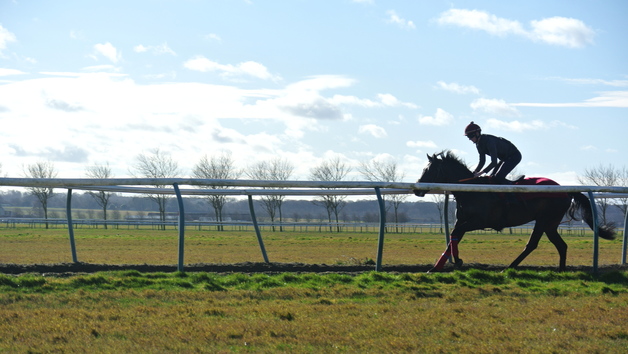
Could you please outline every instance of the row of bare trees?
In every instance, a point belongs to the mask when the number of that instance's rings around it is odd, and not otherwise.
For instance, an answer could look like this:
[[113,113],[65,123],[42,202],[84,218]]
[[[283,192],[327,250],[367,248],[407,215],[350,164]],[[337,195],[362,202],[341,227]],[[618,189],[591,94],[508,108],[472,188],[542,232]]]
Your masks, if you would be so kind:
[[[251,179],[284,181],[290,179],[294,170],[294,165],[285,159],[279,158],[258,162],[243,170],[236,168],[231,152],[222,152],[212,156],[204,155],[193,168],[190,176],[201,179],[237,179],[244,175]],[[175,178],[181,175],[178,163],[168,154],[157,148],[136,156],[135,163],[129,173],[135,177],[152,178]],[[578,177],[579,182],[586,185],[611,186],[628,186],[628,169],[601,165],[594,168],[586,169],[584,174]],[[367,181],[392,182],[402,181],[405,176],[394,160],[374,160],[359,163],[358,171]],[[310,169],[310,179],[320,181],[340,181],[345,179],[353,169],[338,156],[324,161]],[[346,204],[346,196],[331,194],[317,197],[312,202],[325,208],[330,224],[338,223],[340,214]],[[286,196],[273,194],[260,197],[260,202],[273,224],[278,219],[280,226],[283,220],[282,206]],[[54,178],[58,175],[52,162],[38,162],[24,167],[24,176],[32,178]],[[48,220],[48,201],[53,195],[53,188],[45,187],[28,187],[29,192],[37,198],[43,208],[44,216]],[[223,221],[223,209],[228,201],[226,195],[206,195],[208,203],[213,208],[216,221]],[[103,179],[114,177],[109,163],[87,167],[85,173],[87,177]],[[407,194],[385,196],[387,214],[392,207],[395,224],[399,222],[399,207],[406,200]],[[598,204],[600,208],[602,221],[606,222],[606,212],[610,204],[617,204],[625,214],[628,198],[614,199],[601,199]],[[88,192],[102,208],[106,228],[108,204],[112,193],[104,191]],[[170,196],[162,194],[149,194],[148,198],[157,204],[161,221],[166,221],[166,205]],[[218,185],[208,185],[201,188],[224,189],[231,187]],[[164,187],[159,184],[154,187]]]
[[[190,176],[201,179],[237,179],[244,175],[250,179],[283,181],[289,180],[294,171],[294,165],[285,159],[279,158],[258,162],[243,170],[237,169],[230,152],[224,152],[211,156],[204,155],[193,168]],[[157,148],[145,153],[139,154],[130,172],[134,177],[153,178],[177,178],[181,173],[178,164],[170,155]],[[389,160],[383,162],[374,160],[360,164],[359,171],[369,181],[395,182],[403,180],[404,174],[399,172],[396,162]],[[351,167],[336,156],[310,169],[310,179],[320,181],[342,181],[351,171]],[[312,202],[325,208],[330,224],[334,222],[338,223],[340,214],[346,203],[346,196],[330,194],[318,197]],[[260,202],[273,224],[277,219],[280,226],[283,220],[282,206],[286,196],[274,194],[260,197]],[[24,176],[32,178],[54,178],[58,175],[52,162],[38,162],[24,168]],[[53,188],[41,187],[29,187],[29,191],[38,198],[44,212],[44,217],[48,220],[48,200],[54,196]],[[226,196],[217,194],[205,196],[213,211],[217,221],[223,221],[222,212],[228,200]],[[86,177],[104,179],[114,177],[109,163],[86,167]],[[94,191],[89,193],[101,207],[106,228],[107,213],[111,192],[103,191]],[[166,205],[169,199],[168,195],[155,193],[147,196],[157,204],[161,222],[166,220]],[[388,208],[393,207],[396,223],[398,220],[398,207],[407,196],[403,195],[387,196],[392,203],[387,204]],[[201,188],[225,189],[230,187],[218,185],[208,185]],[[154,187],[164,187],[159,184]],[[219,231],[223,228],[218,226]]]

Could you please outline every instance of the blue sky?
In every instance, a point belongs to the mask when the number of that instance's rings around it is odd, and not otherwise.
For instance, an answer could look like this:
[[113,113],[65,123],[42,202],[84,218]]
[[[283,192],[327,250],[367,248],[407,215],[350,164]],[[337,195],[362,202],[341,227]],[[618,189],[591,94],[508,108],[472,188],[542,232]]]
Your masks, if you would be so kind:
[[[548,176],[565,185],[575,184],[585,169],[602,165],[626,166],[628,114],[628,1],[417,1],[337,0],[249,1],[239,0],[193,1],[0,1],[0,160],[3,174],[20,178],[26,165],[40,161],[53,161],[60,177],[83,177],[87,165],[110,163],[116,177],[128,176],[137,155],[158,148],[174,157],[185,178],[202,156],[231,151],[238,167],[244,169],[258,161],[281,157],[296,165],[292,179],[308,180],[310,168],[336,156],[353,166],[376,158],[396,161],[408,182],[416,181],[427,161],[426,154],[451,148],[473,168],[478,160],[474,145],[463,136],[464,127],[473,120],[487,133],[505,137],[519,147],[524,159],[516,171],[531,176]],[[355,168],[349,179],[363,180]]]

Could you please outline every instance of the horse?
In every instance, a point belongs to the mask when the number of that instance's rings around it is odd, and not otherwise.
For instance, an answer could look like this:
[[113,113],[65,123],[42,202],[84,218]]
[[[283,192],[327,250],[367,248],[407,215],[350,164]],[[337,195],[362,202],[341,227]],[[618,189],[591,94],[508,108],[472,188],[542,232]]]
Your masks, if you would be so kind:
[[[466,232],[481,229],[492,229],[499,231],[507,227],[518,226],[535,220],[535,226],[523,251],[507,268],[516,268],[537,246],[544,232],[559,253],[559,271],[565,271],[566,265],[567,245],[558,232],[558,227],[566,213],[574,220],[579,220],[575,215],[578,211],[590,228],[594,228],[593,215],[589,198],[581,193],[515,193],[485,192],[453,192],[456,203],[456,222],[452,231],[449,246],[429,272],[442,271],[447,260],[453,255],[455,268],[460,268],[464,262],[459,258],[458,245]],[[429,161],[417,183],[436,183],[491,184],[491,177],[476,177],[462,161],[450,151],[446,150],[440,153],[427,156]],[[554,181],[544,178],[526,178],[516,182],[509,181],[514,184],[536,184],[559,185]],[[605,239],[614,239],[615,233],[611,224],[598,225],[598,235]],[[423,197],[427,191],[414,190],[415,195]]]

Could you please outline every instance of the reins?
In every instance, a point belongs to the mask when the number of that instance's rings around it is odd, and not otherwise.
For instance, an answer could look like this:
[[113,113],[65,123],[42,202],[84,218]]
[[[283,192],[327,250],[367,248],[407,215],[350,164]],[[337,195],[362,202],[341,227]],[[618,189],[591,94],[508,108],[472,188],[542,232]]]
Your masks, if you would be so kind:
[[477,178],[479,177],[474,177],[476,176],[468,178],[467,178],[459,180],[458,182],[464,182],[472,180]]

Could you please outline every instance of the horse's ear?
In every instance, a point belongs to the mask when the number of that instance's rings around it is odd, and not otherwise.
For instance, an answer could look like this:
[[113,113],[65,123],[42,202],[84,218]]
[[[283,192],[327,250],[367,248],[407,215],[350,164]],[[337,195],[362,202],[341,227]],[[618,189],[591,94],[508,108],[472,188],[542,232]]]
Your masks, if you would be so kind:
[[435,157],[428,155],[430,154],[426,154],[429,162],[432,162],[434,158]]

